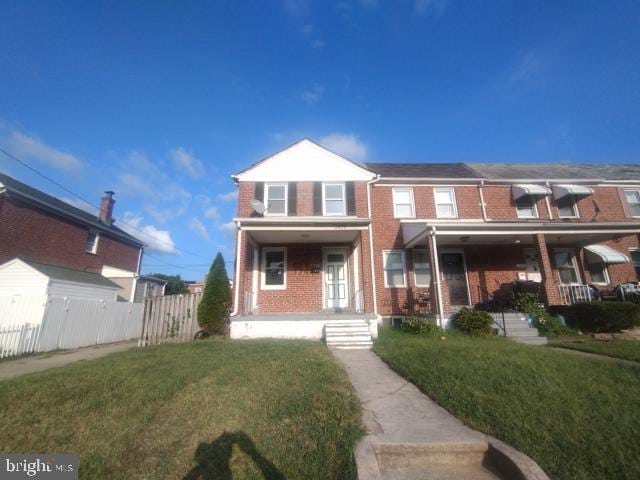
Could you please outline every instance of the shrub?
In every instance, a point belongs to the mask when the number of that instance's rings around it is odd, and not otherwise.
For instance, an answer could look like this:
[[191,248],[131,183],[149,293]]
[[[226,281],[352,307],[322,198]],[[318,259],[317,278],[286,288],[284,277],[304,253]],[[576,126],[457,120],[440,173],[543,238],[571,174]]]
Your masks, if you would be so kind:
[[201,327],[212,334],[223,335],[225,332],[225,327],[229,313],[229,308],[231,304],[231,294],[229,282],[225,267],[225,263],[221,253],[218,253],[210,269],[205,286],[202,298],[198,307],[198,322]]
[[545,310],[543,306],[539,301],[539,295],[529,292],[520,292],[516,294],[513,305],[519,312],[529,314],[532,318],[533,324],[538,330],[540,334],[547,336],[572,335],[576,333],[574,330],[564,325],[558,318],[553,316]]
[[444,329],[436,325],[434,319],[426,317],[413,316],[409,316],[401,323],[401,329],[408,332],[421,335],[430,336],[439,336],[445,333]]
[[567,308],[565,312],[565,317],[568,324],[572,327],[591,332],[617,332],[640,325],[640,306],[629,302],[613,302],[606,301],[602,302],[584,302],[575,304]]
[[464,307],[455,315],[454,324],[457,329],[465,333],[475,335],[491,334],[493,330],[493,319],[491,315],[485,311],[472,309]]
[[563,324],[558,317],[556,317],[545,312],[544,317],[534,317],[533,324],[538,330],[541,335],[550,337],[566,335],[573,335],[577,334],[577,331]]

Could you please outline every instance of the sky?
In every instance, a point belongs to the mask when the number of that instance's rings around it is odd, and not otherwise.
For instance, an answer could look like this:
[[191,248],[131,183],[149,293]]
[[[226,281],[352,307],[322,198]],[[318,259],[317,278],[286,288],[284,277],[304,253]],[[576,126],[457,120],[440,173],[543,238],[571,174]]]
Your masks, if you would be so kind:
[[230,175],[306,136],[355,161],[414,162],[525,162],[638,163],[640,152],[640,1],[611,1],[314,0],[139,2],[4,0],[0,46],[0,146],[66,188],[61,189],[0,153],[0,170],[82,208],[91,209],[74,194],[97,205],[103,190],[116,191],[115,223],[147,242],[142,272],[179,273],[190,281],[202,278],[218,250],[233,265],[236,189]]

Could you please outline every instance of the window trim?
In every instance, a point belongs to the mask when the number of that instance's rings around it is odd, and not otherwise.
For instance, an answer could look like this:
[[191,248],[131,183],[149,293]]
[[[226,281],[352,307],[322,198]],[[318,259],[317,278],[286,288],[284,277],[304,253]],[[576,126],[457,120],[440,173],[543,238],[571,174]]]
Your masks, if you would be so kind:
[[[263,198],[266,209],[263,216],[288,216],[288,182],[270,182],[264,184],[264,193]],[[269,213],[269,188],[274,186],[280,186],[284,187],[284,213]]]
[[640,218],[640,215],[635,215],[633,214],[632,205],[638,205],[639,209],[640,207],[640,202],[637,204],[632,204],[629,200],[627,196],[627,192],[637,192],[640,198],[640,188],[626,188],[624,189],[625,195],[625,201],[626,201],[629,208],[629,213],[631,213],[631,217],[636,218]]
[[571,199],[572,203],[573,215],[569,216],[561,214],[560,208],[558,204],[558,200],[556,198],[556,207],[558,214],[558,218],[568,218],[566,219],[580,218],[580,216],[577,204],[578,203],[575,196],[570,194],[565,196]]
[[[530,195],[526,195],[521,197],[514,201],[516,209],[517,218],[522,219],[539,219],[539,212],[537,206],[537,200],[535,196]],[[518,201],[524,198],[528,198],[531,202],[533,210],[533,216],[522,216],[519,209],[518,205]]]
[[[558,275],[559,285],[583,285],[580,270],[578,265],[578,261],[577,256],[574,249],[570,248],[553,248],[554,266],[557,271]],[[555,253],[569,253],[576,275],[576,282],[568,283],[563,283],[560,273],[561,270],[557,264]]]
[[[91,254],[93,255],[97,255],[98,244],[100,239],[100,234],[97,232],[92,231],[88,231],[87,237],[87,241],[85,241],[85,250],[84,248],[85,253]],[[87,249],[87,243],[89,234],[90,235],[95,235],[95,240],[92,248],[91,249]]]
[[[456,202],[455,189],[452,187],[434,187],[433,191],[434,193],[434,198],[435,210],[436,218],[458,218],[457,201]],[[449,192],[451,195],[452,204],[453,208],[453,215],[451,216],[447,215],[445,216],[438,214],[438,208],[437,193],[440,192],[445,192],[443,191]]]
[[637,253],[640,254],[640,247],[632,247],[628,249],[629,251],[630,262],[636,273],[636,275],[639,281],[640,281],[640,275],[638,272],[640,269],[640,260],[639,260],[637,265],[633,258],[633,253]]
[[[413,187],[392,187],[392,198],[394,218],[415,218],[416,214],[415,213],[415,205]],[[396,202],[396,191],[408,191],[410,198],[410,206],[411,212],[409,216],[403,215],[399,215],[397,212],[396,207],[400,204]],[[406,205],[404,202],[399,205]]]
[[414,279],[414,285],[417,287],[431,287],[431,281],[427,284],[419,284],[417,278],[416,269],[415,254],[418,252],[424,252],[427,257],[427,263],[429,266],[429,270],[432,281],[433,279],[433,273],[431,267],[431,262],[428,253],[429,253],[427,249],[416,248],[418,249],[413,249],[412,254],[413,269]]
[[[347,207],[346,202],[346,186],[345,182],[322,182],[322,208],[323,216],[346,216],[346,211]],[[342,197],[343,207],[342,212],[338,213],[326,213],[326,186],[340,186],[342,190]],[[337,200],[337,198],[332,198],[329,200]]]
[[[383,262],[382,268],[385,288],[408,288],[407,281],[406,253],[405,250],[392,249],[390,250],[383,250],[382,258]],[[400,286],[396,285],[391,286],[388,284],[386,272],[387,272],[386,263],[387,254],[391,253],[401,253],[403,272],[403,285]]]
[[[262,247],[261,269],[261,273],[260,290],[287,290],[287,247]],[[284,260],[283,265],[283,285],[266,285],[266,254],[269,252],[283,252],[283,256]]]

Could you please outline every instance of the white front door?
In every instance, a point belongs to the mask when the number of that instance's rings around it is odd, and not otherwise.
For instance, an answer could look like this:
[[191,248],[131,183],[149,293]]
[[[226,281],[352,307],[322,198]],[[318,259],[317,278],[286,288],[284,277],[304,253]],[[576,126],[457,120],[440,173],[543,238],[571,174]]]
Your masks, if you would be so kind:
[[525,262],[527,270],[527,280],[537,282],[541,282],[542,278],[539,265],[537,253],[535,249],[524,249]]
[[346,249],[326,249],[323,256],[324,262],[324,295],[326,308],[348,308],[348,289],[347,258]]

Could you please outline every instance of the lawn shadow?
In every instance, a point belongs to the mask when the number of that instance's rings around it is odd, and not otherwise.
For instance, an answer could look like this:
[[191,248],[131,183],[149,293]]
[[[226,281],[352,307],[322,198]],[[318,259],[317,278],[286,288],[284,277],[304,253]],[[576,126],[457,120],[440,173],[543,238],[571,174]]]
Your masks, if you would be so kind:
[[243,432],[225,432],[216,439],[210,443],[200,443],[196,450],[194,460],[198,464],[184,476],[182,480],[233,480],[230,467],[233,445],[237,444],[242,451],[249,456],[260,470],[265,480],[286,480],[285,476],[266,458],[257,450],[252,440]]

